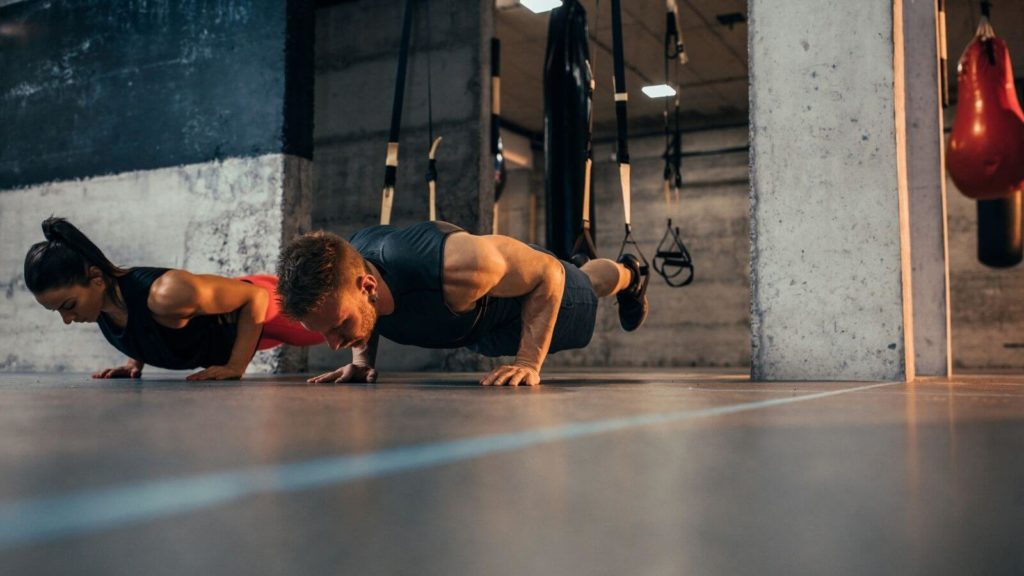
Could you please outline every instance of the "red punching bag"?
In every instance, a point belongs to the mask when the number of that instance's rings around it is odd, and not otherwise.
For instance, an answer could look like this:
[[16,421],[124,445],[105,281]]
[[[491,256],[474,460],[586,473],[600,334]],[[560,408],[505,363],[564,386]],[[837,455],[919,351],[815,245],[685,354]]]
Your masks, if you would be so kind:
[[958,189],[967,196],[979,200],[987,200],[1007,197],[1024,187],[1024,117],[1017,99],[1009,54],[1005,42],[995,36],[987,18],[983,18],[976,36],[961,56],[958,68],[958,95],[957,112],[946,155],[947,169]]

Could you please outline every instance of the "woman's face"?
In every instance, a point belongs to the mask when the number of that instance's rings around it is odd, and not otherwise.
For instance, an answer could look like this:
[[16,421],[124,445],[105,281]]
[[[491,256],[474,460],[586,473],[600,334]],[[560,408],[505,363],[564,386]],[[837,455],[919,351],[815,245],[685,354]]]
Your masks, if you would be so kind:
[[106,284],[98,269],[90,269],[90,279],[86,285],[73,285],[65,287],[51,289],[34,295],[37,301],[47,309],[57,311],[66,325],[75,322],[96,322],[103,307]]

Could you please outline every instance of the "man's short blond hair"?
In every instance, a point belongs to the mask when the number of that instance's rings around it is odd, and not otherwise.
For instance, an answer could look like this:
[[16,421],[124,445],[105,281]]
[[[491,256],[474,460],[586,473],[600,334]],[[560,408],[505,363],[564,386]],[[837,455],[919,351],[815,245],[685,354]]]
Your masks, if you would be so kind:
[[317,231],[305,234],[293,241],[281,252],[277,267],[279,301],[285,313],[295,319],[301,319],[321,306],[330,295],[338,293],[339,289],[354,286],[357,278],[369,272],[368,264],[353,246],[336,234],[323,231]]

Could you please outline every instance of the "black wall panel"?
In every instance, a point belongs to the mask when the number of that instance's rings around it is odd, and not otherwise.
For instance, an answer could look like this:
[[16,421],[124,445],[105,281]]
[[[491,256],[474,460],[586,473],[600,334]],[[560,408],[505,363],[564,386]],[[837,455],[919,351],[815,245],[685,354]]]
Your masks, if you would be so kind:
[[32,0],[0,8],[0,190],[51,181],[278,152],[312,158],[313,10],[312,0]]

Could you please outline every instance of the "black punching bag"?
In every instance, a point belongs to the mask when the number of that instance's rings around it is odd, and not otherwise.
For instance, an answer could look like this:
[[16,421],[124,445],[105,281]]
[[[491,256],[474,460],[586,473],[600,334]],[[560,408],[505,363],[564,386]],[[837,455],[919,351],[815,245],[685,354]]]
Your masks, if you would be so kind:
[[991,200],[981,200],[977,201],[978,233],[978,260],[989,267],[1001,268],[1012,267],[1021,262],[1024,255],[1022,239],[1022,192],[1018,191],[1007,197]]
[[[569,260],[576,239],[582,231],[583,203],[587,152],[590,139],[591,89],[592,78],[589,65],[588,34],[585,9],[575,0],[568,0],[550,14],[544,74],[545,126],[546,247],[562,259]],[[590,202],[590,223],[594,222],[594,202]],[[591,225],[592,234],[597,234]]]

